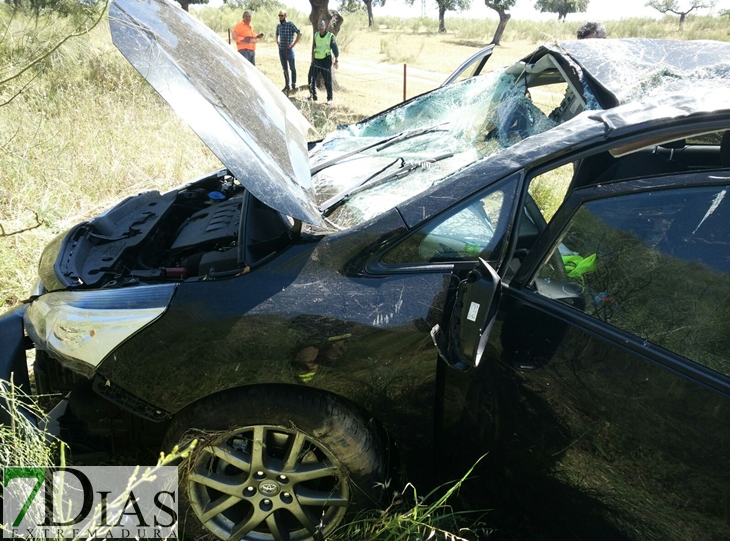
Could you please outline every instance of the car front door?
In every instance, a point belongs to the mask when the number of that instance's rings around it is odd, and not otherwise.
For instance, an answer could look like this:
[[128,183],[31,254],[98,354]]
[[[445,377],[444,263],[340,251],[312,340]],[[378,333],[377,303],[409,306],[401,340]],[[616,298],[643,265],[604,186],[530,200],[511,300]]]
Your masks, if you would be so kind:
[[730,218],[730,175],[694,174],[630,181],[577,190],[567,199],[503,293],[481,365],[470,377],[450,369],[445,402],[464,405],[459,431],[488,439],[488,490],[481,491],[504,519],[501,525],[519,538],[544,539],[730,539],[730,399],[730,304],[730,233],[726,227]]
[[440,86],[445,86],[459,80],[480,75],[490,57],[494,49],[495,45],[488,45],[488,46],[480,50],[465,61],[448,76]]

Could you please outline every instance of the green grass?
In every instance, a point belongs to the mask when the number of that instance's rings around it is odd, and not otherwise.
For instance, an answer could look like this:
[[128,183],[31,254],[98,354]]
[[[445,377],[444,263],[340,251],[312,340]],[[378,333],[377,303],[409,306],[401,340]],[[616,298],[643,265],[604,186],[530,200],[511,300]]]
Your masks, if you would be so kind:
[[[8,425],[0,424],[0,464],[7,466],[48,468],[54,466],[67,466],[66,457],[67,446],[47,430],[49,419],[45,410],[40,404],[41,400],[59,397],[41,397],[28,395],[13,384],[13,382],[0,379],[0,408],[9,414],[12,420]],[[155,481],[154,474],[158,467],[172,465],[187,457],[195,447],[198,441],[193,441],[186,449],[180,450],[176,447],[168,454],[160,453],[156,466],[142,468],[137,466],[136,474],[129,479],[125,492],[109,502],[104,512],[108,519],[107,524],[115,524],[120,516],[127,511],[128,496],[142,484]],[[92,512],[90,524],[101,524],[101,509],[98,505]],[[39,524],[43,522],[43,517],[36,517],[35,521]],[[36,419],[37,423],[31,420],[31,416]],[[87,538],[83,535],[77,539]],[[62,508],[55,511],[63,512]],[[0,524],[0,531],[4,526]]]
[[[697,15],[688,16],[681,31],[678,26],[678,17],[670,15],[658,19],[632,18],[604,21],[610,38],[696,39],[707,39],[723,41],[729,41],[728,18]],[[550,20],[546,21],[518,20],[513,18],[509,21],[501,42],[526,41],[537,43],[544,41],[574,39],[577,25]],[[447,33],[463,40],[481,41],[482,46],[490,42],[498,24],[496,19],[481,20],[463,18],[455,15],[446,19]],[[427,18],[417,18],[379,17],[375,11],[375,23],[379,30],[427,34],[432,34],[438,31],[438,21]]]
[[382,39],[380,51],[385,57],[387,62],[395,64],[408,63],[414,63],[418,58],[423,50],[424,44],[423,40],[420,42],[420,46],[413,50],[404,50],[400,43],[401,35],[398,34]]
[[22,411],[41,419],[45,419],[45,413],[34,398],[30,397],[9,381],[0,380],[0,408],[8,413],[12,419],[10,425],[0,424],[0,464],[24,467],[48,467],[58,463],[61,443],[44,429],[37,426]]
[[[6,236],[0,238],[0,305],[11,305],[27,294],[34,279],[36,263],[43,247],[53,237],[79,221],[97,215],[114,201],[143,190],[168,188],[217,165],[218,161],[187,127],[179,121],[159,97],[116,51],[109,39],[107,22],[103,21],[92,33],[69,41],[53,55],[27,72],[26,76],[12,81],[0,88],[0,125],[0,172],[0,223]],[[58,32],[45,22],[36,27],[30,19],[21,24],[21,17],[15,17],[0,45],[0,57],[30,59],[43,50],[42,41],[56,42],[66,27],[61,20]],[[21,56],[22,43],[32,43],[33,50]],[[11,233],[38,225],[42,225],[22,234]],[[6,21],[11,18],[6,8],[0,12]],[[13,68],[17,71],[21,60],[16,60]],[[38,27],[39,35],[31,34]]]
[[451,506],[450,501],[457,493],[473,471],[475,464],[464,475],[461,479],[435,489],[424,496],[419,496],[417,489],[409,483],[402,492],[396,492],[391,504],[384,510],[368,511],[361,513],[334,533],[331,541],[350,541],[354,539],[362,541],[421,541],[429,539],[444,539],[452,541],[468,541],[490,533],[490,529],[484,521],[485,511],[475,511],[459,512]]
[[529,192],[536,203],[546,221],[550,221],[563,201],[573,175],[573,164],[568,164],[551,170],[544,174],[535,177],[531,182],[529,188]]

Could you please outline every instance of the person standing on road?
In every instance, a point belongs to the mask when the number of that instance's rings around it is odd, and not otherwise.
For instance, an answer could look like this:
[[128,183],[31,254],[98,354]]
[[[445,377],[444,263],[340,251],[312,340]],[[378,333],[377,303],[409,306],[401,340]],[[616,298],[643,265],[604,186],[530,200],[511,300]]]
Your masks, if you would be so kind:
[[251,25],[252,13],[247,10],[243,12],[242,20],[234,28],[231,36],[236,43],[238,52],[253,65],[255,65],[255,55],[256,41],[265,35],[262,33],[256,34]]
[[310,99],[317,101],[316,87],[318,76],[321,74],[324,80],[325,87],[327,94],[327,103],[331,103],[333,99],[332,74],[332,68],[338,69],[338,63],[339,51],[334,34],[326,30],[326,23],[323,19],[318,22],[318,31],[314,35],[314,45],[312,65],[309,74],[309,79]]
[[[296,73],[294,47],[301,38],[301,32],[294,23],[286,19],[287,15],[285,10],[279,11],[279,23],[276,29],[276,36],[279,49],[279,56],[284,74],[285,84],[283,91],[287,94],[291,91],[296,92]],[[291,72],[291,78],[290,80],[289,69]]]

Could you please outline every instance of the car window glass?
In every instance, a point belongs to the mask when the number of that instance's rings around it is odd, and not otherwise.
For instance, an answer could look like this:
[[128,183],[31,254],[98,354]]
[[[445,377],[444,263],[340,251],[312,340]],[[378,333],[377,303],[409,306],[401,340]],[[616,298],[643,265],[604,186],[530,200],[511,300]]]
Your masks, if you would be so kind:
[[727,330],[730,319],[730,222],[730,199],[727,187],[694,187],[632,194],[584,203],[572,218],[558,246],[538,272],[532,286],[538,293],[568,304],[594,317],[695,361],[725,375],[730,375],[730,334]]
[[411,235],[387,254],[382,261],[387,264],[410,264],[461,261],[476,261],[479,256],[489,260],[505,234],[506,226],[514,198],[518,178],[515,174],[511,179],[477,198],[441,219],[436,219]]
[[572,163],[551,170],[535,177],[530,181],[528,192],[538,208],[546,222],[550,221],[558,208],[562,203],[572,178],[574,168]]

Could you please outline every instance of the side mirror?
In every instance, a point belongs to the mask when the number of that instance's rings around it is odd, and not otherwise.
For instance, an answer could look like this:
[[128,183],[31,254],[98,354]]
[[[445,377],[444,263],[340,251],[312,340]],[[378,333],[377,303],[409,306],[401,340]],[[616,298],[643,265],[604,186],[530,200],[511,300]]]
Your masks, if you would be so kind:
[[451,314],[447,314],[448,322],[444,331],[438,323],[431,329],[431,336],[441,358],[453,368],[464,371],[479,365],[487,343],[496,316],[501,290],[501,283],[499,275],[486,261],[480,258],[477,264],[459,284]]

